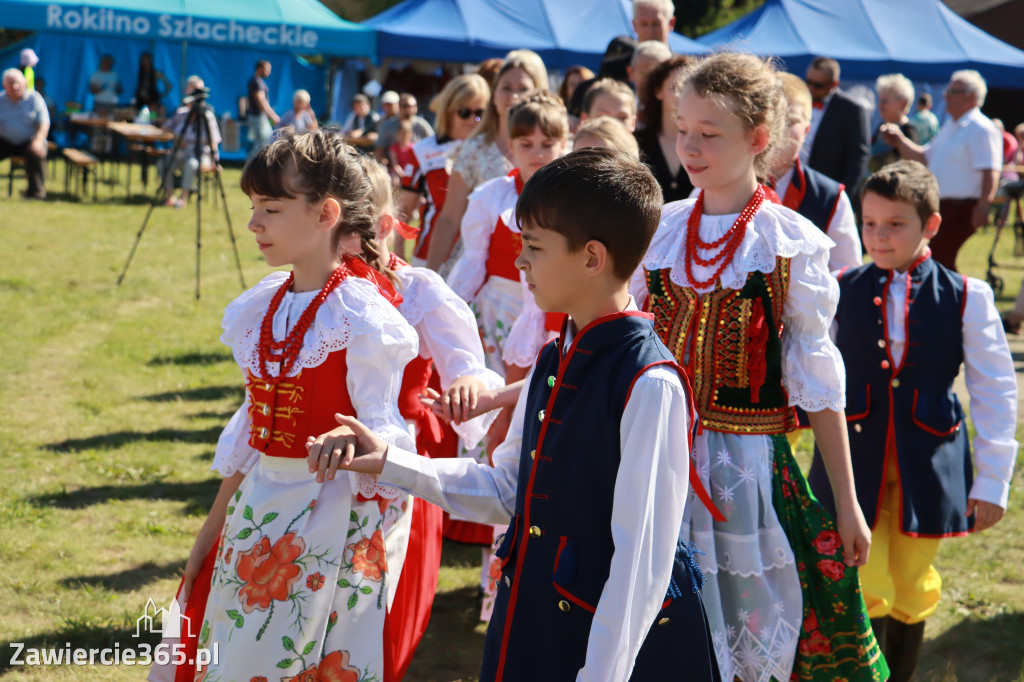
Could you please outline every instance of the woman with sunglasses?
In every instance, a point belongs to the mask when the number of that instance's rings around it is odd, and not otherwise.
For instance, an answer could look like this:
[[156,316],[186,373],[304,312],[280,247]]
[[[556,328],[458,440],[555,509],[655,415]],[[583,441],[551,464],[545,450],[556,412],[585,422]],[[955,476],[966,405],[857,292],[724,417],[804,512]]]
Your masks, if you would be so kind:
[[508,115],[513,106],[534,89],[547,89],[548,83],[547,71],[540,57],[530,50],[516,50],[508,54],[494,81],[492,94],[479,125],[461,147],[454,161],[445,204],[438,217],[426,267],[439,271],[443,277],[459,255],[461,247],[456,244],[462,219],[467,207],[469,196],[473,189],[487,180],[506,175],[513,169],[508,129]]
[[[413,158],[409,168],[403,169],[399,202],[400,218],[407,223],[425,198],[424,209],[421,213],[421,228],[412,255],[412,264],[418,266],[425,265],[434,226],[446,199],[453,157],[463,140],[470,136],[483,117],[490,95],[490,87],[480,75],[468,74],[453,78],[431,102],[430,109],[436,114],[435,135],[422,140],[413,147]],[[405,254],[400,247],[396,252]]]

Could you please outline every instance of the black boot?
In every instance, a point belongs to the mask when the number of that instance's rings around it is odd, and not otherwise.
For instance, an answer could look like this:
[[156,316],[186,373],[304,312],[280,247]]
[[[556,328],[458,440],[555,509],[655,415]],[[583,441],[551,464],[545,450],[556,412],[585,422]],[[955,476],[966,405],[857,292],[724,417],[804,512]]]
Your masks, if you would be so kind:
[[884,616],[879,618],[871,619],[870,622],[872,629],[880,650],[887,657],[888,655],[886,650],[887,626],[890,619],[886,616]]
[[884,651],[890,670],[890,682],[908,682],[912,680],[917,666],[925,627],[925,621],[913,624],[906,624],[889,617],[887,627],[887,637]]

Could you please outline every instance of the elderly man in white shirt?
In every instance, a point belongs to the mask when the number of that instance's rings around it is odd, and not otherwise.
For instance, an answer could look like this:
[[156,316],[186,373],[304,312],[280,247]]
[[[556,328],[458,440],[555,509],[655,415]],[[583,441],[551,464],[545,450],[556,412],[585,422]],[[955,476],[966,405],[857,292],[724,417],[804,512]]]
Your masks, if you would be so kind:
[[0,95],[0,160],[14,156],[23,157],[28,175],[28,188],[24,195],[27,199],[45,199],[45,161],[47,153],[47,137],[50,126],[49,114],[43,97],[37,92],[26,90],[25,76],[16,68],[4,70],[2,78],[3,91]]
[[958,251],[977,228],[987,223],[992,200],[997,189],[999,173],[1002,167],[1002,137],[992,121],[979,110],[987,93],[986,82],[976,70],[961,70],[953,73],[945,91],[947,111],[950,115],[929,145],[921,146],[908,140],[896,125],[886,124],[881,129],[885,141],[897,149],[904,159],[916,160],[927,164],[938,181],[941,201],[942,228],[931,244],[933,259],[954,270]]

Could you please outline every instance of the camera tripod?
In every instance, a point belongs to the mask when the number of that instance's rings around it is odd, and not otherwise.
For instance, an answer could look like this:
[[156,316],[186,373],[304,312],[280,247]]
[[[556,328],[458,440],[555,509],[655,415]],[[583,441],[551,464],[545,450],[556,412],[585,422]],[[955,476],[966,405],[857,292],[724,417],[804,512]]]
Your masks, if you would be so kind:
[[213,137],[209,122],[210,112],[205,102],[207,93],[203,92],[193,97],[188,116],[176,138],[168,157],[168,162],[161,176],[155,200],[149,203],[148,208],[122,271],[117,280],[118,287],[122,284],[155,207],[165,202],[169,195],[166,188],[168,175],[173,172],[174,160],[186,136],[186,131],[192,130],[194,137],[194,157],[201,164],[197,171],[195,196],[196,212],[196,233],[195,298],[200,300],[200,290],[203,186],[201,163],[204,138],[202,132],[206,134],[205,140],[211,145],[214,178],[221,197],[227,228],[242,289],[246,288],[236,241],[229,213],[227,201],[216,156],[216,150],[212,144]]

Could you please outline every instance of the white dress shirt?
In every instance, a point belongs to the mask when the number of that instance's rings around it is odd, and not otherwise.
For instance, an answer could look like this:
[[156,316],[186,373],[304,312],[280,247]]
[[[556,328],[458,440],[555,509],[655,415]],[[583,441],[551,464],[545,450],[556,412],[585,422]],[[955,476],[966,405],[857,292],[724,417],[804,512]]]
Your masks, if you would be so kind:
[[982,176],[981,171],[1002,169],[1002,137],[991,120],[975,108],[955,120],[947,119],[932,142],[923,149],[929,168],[938,181],[940,198],[947,199],[981,198]]
[[[836,244],[830,249],[829,262],[829,267],[831,271],[839,270],[845,267],[859,267],[862,263],[862,246],[853,211],[847,192],[844,190],[840,195],[838,202],[827,226],[826,233]],[[795,165],[780,178],[776,180],[775,190],[780,198],[784,198],[791,181],[795,169]]]
[[[637,655],[651,625],[664,600],[670,578],[686,497],[678,492],[687,489],[689,469],[687,400],[677,373],[659,365],[644,371],[635,383],[619,424],[623,464],[618,471],[612,506],[611,530],[615,547],[608,578],[594,614],[585,664],[577,676],[577,681],[628,681]],[[525,390],[517,403],[506,440],[492,453],[493,468],[469,459],[427,459],[391,445],[380,479],[439,505],[451,513],[485,523],[507,523],[514,512],[527,394]],[[626,310],[637,309],[632,300]],[[530,386],[532,370],[526,381]]]
[[[991,288],[979,279],[967,277],[967,300],[963,311],[962,328],[966,386],[970,399],[970,416],[976,432],[973,444],[977,473],[968,497],[1007,507],[1009,487],[1018,447],[1015,437],[1017,406],[1017,389],[1014,366],[998,312],[995,307]],[[888,323],[887,333],[893,359],[898,365],[902,362],[906,339],[905,304],[908,278],[898,274],[892,278],[886,302]]]

